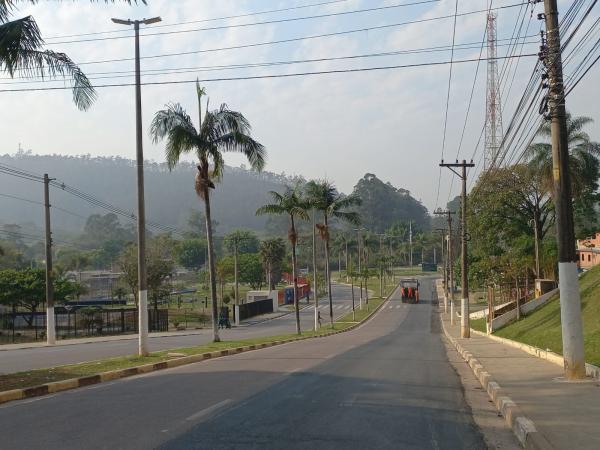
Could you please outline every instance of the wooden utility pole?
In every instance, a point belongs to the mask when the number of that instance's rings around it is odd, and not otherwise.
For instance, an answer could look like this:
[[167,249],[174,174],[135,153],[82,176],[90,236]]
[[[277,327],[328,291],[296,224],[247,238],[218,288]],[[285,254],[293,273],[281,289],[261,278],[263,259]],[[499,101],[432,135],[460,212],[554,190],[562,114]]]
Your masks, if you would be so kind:
[[565,378],[569,380],[584,379],[586,374],[582,321],[581,314],[581,302],[577,271],[577,260],[572,203],[567,126],[559,25],[557,4],[557,0],[544,0],[547,48],[542,45],[541,56],[548,75],[548,117],[551,121],[551,136],[553,163],[553,183],[557,233],[561,319]]
[[[468,246],[467,221],[466,217],[467,213],[467,185],[466,187],[467,176],[466,169],[476,166],[473,162],[467,163],[464,159],[462,162],[450,163],[441,162],[440,166],[449,168],[461,179],[462,183],[461,208],[461,283],[461,338],[470,338],[469,296],[468,287],[468,263],[467,256]],[[460,173],[453,169],[461,169]]]
[[47,345],[55,345],[55,326],[54,303],[54,296],[52,254],[52,244],[50,214],[49,185],[51,180],[47,174],[44,174],[43,180],[44,186],[44,198],[45,220],[45,271],[46,287],[45,291],[46,295],[46,337]]

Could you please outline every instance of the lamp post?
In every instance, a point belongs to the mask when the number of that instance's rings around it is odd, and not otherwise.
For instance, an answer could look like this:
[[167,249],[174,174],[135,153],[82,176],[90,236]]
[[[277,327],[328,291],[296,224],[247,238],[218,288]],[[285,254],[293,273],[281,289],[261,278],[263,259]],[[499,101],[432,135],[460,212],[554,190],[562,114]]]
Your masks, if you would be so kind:
[[136,112],[136,151],[137,173],[137,219],[138,263],[138,355],[143,356],[148,356],[148,322],[147,299],[147,284],[145,228],[144,172],[143,167],[144,159],[143,155],[142,128],[141,93],[140,58],[139,32],[140,24],[148,25],[161,22],[160,16],[148,19],[138,20],[124,20],[113,18],[112,21],[117,24],[129,26],[133,25],[135,33],[135,90]]

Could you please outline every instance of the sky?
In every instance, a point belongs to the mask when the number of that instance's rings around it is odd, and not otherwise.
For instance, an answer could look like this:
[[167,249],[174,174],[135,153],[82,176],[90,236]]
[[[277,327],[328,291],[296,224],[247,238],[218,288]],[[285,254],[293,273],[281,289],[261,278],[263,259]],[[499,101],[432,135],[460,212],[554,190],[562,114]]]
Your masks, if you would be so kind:
[[[431,211],[459,193],[460,185],[448,169],[439,170],[440,159],[481,161],[482,146],[477,147],[485,118],[486,61],[480,62],[475,84],[476,62],[453,63],[446,120],[450,65],[445,64],[352,73],[343,73],[283,78],[219,81],[214,78],[247,77],[317,71],[417,64],[450,61],[454,19],[422,20],[453,15],[456,1],[440,0],[400,7],[394,5],[419,2],[415,0],[150,0],[144,5],[90,3],[82,0],[73,2],[44,2],[31,6],[24,2],[12,17],[34,16],[50,49],[65,52],[98,84],[132,84],[134,42],[129,28],[113,24],[110,19],[162,17],[159,27],[143,27],[141,32],[142,82],[200,80],[208,93],[211,109],[223,103],[245,115],[253,126],[253,135],[269,152],[266,170],[311,178],[328,178],[347,193],[365,173],[372,173],[388,183],[407,189]],[[88,112],[80,112],[72,103],[70,90],[19,92],[1,92],[10,89],[66,86],[64,81],[33,82],[22,79],[10,80],[0,73],[0,125],[0,153],[15,153],[19,147],[37,154],[84,154],[135,158],[135,120],[134,87],[128,86],[98,88],[99,97]],[[195,118],[197,109],[195,87],[190,83],[142,86],[145,159],[164,162],[164,143],[153,144],[147,133],[153,115],[167,103],[178,102]],[[588,131],[594,140],[600,140],[599,65],[593,68],[568,98],[567,108],[576,115],[588,115],[598,120]],[[469,44],[454,50],[454,61],[478,58],[486,21],[485,12],[456,17],[455,44]],[[508,123],[537,59],[530,56],[508,64],[502,88],[504,122]],[[439,51],[269,66],[214,70],[216,66],[354,56],[443,46]],[[497,9],[499,56],[506,54],[521,6]],[[525,54],[538,52],[540,23],[536,17],[543,5],[537,4],[533,16],[527,9],[522,34],[531,36],[520,50]],[[361,32],[239,49],[222,50],[227,47],[270,42],[357,29]],[[459,0],[458,13],[487,9],[488,0]],[[381,10],[273,23],[277,20],[339,13],[388,6]],[[325,4],[287,11],[216,20],[211,19],[321,3]],[[234,167],[245,163],[241,155],[226,155],[226,162]],[[495,0],[492,7],[515,6],[520,0]],[[150,74],[158,69],[178,70],[185,73]],[[186,55],[146,58],[153,55],[194,52]],[[571,2],[559,1],[559,11],[565,11]],[[591,24],[598,16],[597,7],[586,23]],[[468,175],[473,180],[481,166]],[[405,25],[396,24],[417,20],[422,22]],[[467,109],[473,84],[473,100]],[[118,62],[99,62],[126,58]],[[507,63],[501,59],[499,70]]]

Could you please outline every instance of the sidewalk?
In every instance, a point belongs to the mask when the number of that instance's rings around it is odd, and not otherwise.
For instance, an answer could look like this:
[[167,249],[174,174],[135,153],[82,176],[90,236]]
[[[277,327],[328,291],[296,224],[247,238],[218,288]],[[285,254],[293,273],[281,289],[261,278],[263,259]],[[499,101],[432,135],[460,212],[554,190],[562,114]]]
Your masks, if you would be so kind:
[[556,449],[600,449],[600,381],[591,379],[583,382],[568,383],[560,380],[563,375],[562,367],[482,335],[471,334],[472,338],[466,339],[460,338],[460,321],[456,320],[455,325],[451,327],[449,313],[444,315],[442,306],[439,313],[446,333],[468,352],[483,366],[481,370],[489,373],[490,379],[498,383],[503,396],[511,397],[525,417],[531,420],[540,434]]

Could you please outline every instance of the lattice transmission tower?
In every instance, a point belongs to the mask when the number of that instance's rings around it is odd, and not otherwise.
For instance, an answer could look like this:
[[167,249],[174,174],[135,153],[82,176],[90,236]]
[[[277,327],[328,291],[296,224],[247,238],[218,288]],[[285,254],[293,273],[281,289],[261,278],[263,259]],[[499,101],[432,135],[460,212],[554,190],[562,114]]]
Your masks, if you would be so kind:
[[503,134],[501,104],[500,87],[500,81],[498,72],[497,53],[497,43],[496,26],[497,14],[489,12],[487,16],[487,56],[488,60],[487,75],[486,114],[485,145],[484,170],[490,169],[496,162]]

